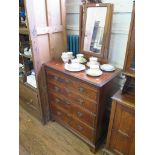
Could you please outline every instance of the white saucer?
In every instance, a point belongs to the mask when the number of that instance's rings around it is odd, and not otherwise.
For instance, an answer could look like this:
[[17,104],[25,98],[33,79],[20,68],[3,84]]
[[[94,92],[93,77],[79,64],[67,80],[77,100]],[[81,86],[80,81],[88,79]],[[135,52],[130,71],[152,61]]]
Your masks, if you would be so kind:
[[67,64],[69,63],[65,64],[64,68],[69,71],[73,72],[77,72],[80,71],[85,70],[86,66],[85,68],[85,65],[81,64],[80,63],[78,68],[72,68],[72,64]]
[[86,74],[90,76],[93,76],[94,77],[102,75],[102,71],[100,70],[95,71],[97,72],[92,72],[89,68],[87,71],[86,69]]
[[[89,62],[91,61],[87,62],[86,66],[87,65],[89,67],[91,66],[89,65],[93,65]],[[99,62],[94,63],[96,64],[92,64],[95,65],[100,65]]]
[[109,64],[102,64],[104,65],[100,65],[101,70],[106,71],[114,71],[115,69],[115,67]]

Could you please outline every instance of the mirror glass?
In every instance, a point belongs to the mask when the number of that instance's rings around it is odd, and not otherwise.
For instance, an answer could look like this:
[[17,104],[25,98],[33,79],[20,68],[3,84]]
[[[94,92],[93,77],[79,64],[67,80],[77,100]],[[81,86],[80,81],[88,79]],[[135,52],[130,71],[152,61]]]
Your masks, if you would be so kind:
[[101,49],[104,43],[103,40],[104,31],[105,23],[106,19],[107,7],[88,7],[87,10],[87,15],[85,31],[84,40],[84,47],[83,45],[84,51],[86,51],[93,52],[97,54],[99,54],[101,53]]

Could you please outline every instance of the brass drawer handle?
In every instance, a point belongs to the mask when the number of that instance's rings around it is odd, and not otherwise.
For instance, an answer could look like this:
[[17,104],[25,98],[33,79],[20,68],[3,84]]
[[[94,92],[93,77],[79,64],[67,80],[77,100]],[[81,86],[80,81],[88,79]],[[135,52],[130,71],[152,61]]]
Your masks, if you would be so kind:
[[60,117],[62,114],[62,113],[58,111],[57,113]]
[[64,101],[65,104],[69,105],[71,104],[67,101]]
[[78,130],[82,131],[83,129],[84,128],[79,125],[77,125]]
[[130,136],[126,133],[120,130],[117,131],[124,136],[128,137]]
[[26,102],[27,105],[29,105],[33,103],[33,100],[31,98],[29,102]]
[[79,104],[82,105],[83,105],[84,101],[85,100],[79,99]]
[[56,103],[60,103],[60,99],[56,98]]
[[118,149],[113,149],[113,151],[120,155],[124,155],[124,154],[117,150]]
[[67,89],[65,89],[69,96],[70,90],[66,88]]
[[58,80],[58,77],[56,76],[54,76],[54,80]]
[[84,116],[83,115],[83,113],[79,112],[77,112],[77,115],[80,117]]
[[80,87],[79,90],[81,93],[84,92],[84,88]]
[[70,80],[66,79],[65,81],[68,85],[70,82]]
[[59,92],[60,88],[56,86],[55,85],[54,90],[57,92]]

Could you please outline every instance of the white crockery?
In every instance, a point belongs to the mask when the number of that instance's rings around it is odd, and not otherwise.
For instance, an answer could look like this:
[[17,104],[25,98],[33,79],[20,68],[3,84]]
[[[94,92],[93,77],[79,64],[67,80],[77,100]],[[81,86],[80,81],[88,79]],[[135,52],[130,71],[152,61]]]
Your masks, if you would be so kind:
[[73,57],[73,53],[71,52],[66,52],[68,56],[69,59],[71,60]]
[[80,71],[85,70],[85,65],[81,64],[79,64],[79,68],[73,68],[72,64],[70,64],[66,63],[65,65],[65,69],[72,72],[76,72]]
[[90,57],[89,60],[91,62],[97,62],[98,58],[96,57]]
[[78,60],[79,59],[72,59],[71,62],[71,67],[74,69],[79,69],[80,68],[80,64]]
[[114,71],[115,69],[115,67],[109,64],[104,64],[100,66],[101,69],[105,71]]
[[61,57],[64,63],[68,63],[69,59],[67,55],[62,55]]

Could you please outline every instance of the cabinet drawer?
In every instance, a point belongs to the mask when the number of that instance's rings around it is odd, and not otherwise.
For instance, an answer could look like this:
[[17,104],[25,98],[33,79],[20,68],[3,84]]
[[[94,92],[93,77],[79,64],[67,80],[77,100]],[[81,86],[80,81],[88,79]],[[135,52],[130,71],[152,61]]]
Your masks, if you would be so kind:
[[52,93],[49,94],[50,103],[53,104],[57,105],[57,106],[61,107],[69,112],[71,112],[71,103],[67,100],[60,97],[59,96],[59,95]]
[[90,113],[86,111],[82,108],[79,108],[81,107],[74,105],[76,104],[72,104],[72,111],[74,116],[81,120],[81,121],[94,128],[95,126],[95,122],[96,116],[92,113]]
[[19,86],[19,94],[20,98],[24,101],[22,102],[25,102],[26,105],[31,106],[36,109],[39,110],[39,105],[38,101],[37,92],[36,92],[30,88],[29,88],[24,84],[20,83]]
[[95,114],[97,113],[97,104],[94,100],[94,102],[85,98],[83,97],[85,96],[82,97],[73,93],[72,94],[70,98],[74,103],[83,108],[85,108],[85,109],[90,111],[91,112]]
[[134,123],[135,121],[134,110],[128,108],[123,106],[123,105],[120,104],[116,104],[116,108],[114,120],[113,129],[114,129],[123,134],[129,137],[131,137],[134,132],[135,125]]
[[128,155],[128,152],[130,148],[130,140],[131,142],[130,138],[129,138],[126,136],[125,136],[118,132],[114,130],[112,130],[110,142],[110,145],[109,146],[112,151],[119,155]]
[[72,119],[71,115],[64,110],[59,107],[56,105],[50,104],[52,111],[52,115],[54,115],[60,120],[64,123],[68,125],[70,125],[72,120]]
[[94,130],[91,128],[87,126],[80,121],[74,118],[72,122],[72,128],[76,130],[79,134],[87,138],[88,140],[93,141],[94,134]]
[[97,90],[96,88],[85,83],[78,80],[73,80],[75,79],[71,78],[70,77],[65,75],[53,70],[46,69],[47,71],[47,76],[48,82],[57,83],[59,83],[65,86],[66,87],[67,85],[67,88],[71,88],[72,90],[73,91],[78,93],[82,95],[95,101],[96,101],[97,97]]

